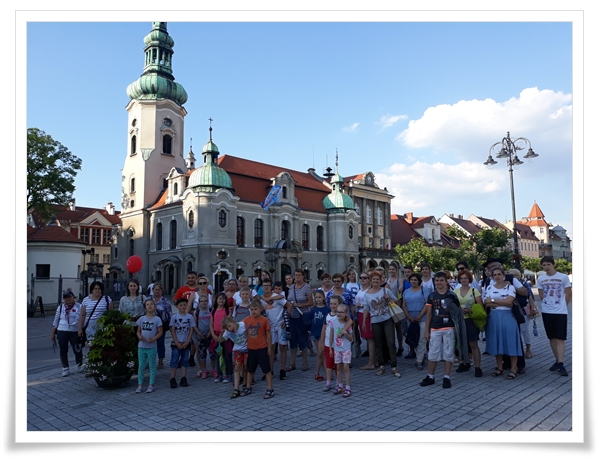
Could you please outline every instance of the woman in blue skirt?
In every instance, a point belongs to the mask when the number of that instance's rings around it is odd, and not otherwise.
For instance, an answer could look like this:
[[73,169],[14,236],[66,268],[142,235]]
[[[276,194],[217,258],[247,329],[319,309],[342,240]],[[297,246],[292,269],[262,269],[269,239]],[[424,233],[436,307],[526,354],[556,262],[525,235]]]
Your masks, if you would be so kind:
[[520,342],[519,327],[512,313],[512,305],[516,295],[515,287],[505,280],[505,273],[501,268],[497,268],[492,271],[492,281],[483,293],[484,305],[490,309],[490,314],[488,318],[486,333],[486,352],[495,355],[497,367],[491,376],[497,377],[503,374],[503,354],[509,355],[511,363],[511,370],[505,379],[514,380],[517,375],[517,359],[522,353]]

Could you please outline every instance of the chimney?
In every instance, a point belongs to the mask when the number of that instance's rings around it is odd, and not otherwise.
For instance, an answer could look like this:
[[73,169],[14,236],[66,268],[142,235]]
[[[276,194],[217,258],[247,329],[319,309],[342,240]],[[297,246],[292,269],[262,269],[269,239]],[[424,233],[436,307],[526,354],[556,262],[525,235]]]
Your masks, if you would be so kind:
[[76,209],[75,199],[73,199],[73,201],[69,203],[69,206],[71,211],[75,211]]
[[405,219],[408,224],[412,224],[413,222],[413,214],[412,212],[408,212],[404,215],[406,216]]
[[458,214],[460,215],[457,216],[459,217],[457,218],[462,220],[463,219],[463,215]]
[[115,215],[115,208],[112,202],[109,201],[106,206],[106,210],[109,215]]
[[450,218],[454,218],[454,214],[452,213],[450,213],[449,216]]

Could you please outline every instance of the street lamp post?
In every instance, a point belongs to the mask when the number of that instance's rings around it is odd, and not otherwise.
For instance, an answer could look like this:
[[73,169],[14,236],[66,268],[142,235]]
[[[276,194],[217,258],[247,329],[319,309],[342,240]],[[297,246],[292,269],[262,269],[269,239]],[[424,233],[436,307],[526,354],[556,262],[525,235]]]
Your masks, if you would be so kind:
[[518,237],[516,223],[516,215],[513,176],[513,166],[517,167],[524,164],[517,155],[518,151],[528,148],[527,152],[524,158],[533,161],[538,155],[532,150],[530,141],[526,138],[520,137],[512,140],[508,131],[507,134],[500,142],[497,142],[490,147],[489,155],[487,161],[483,164],[491,168],[498,162],[493,159],[492,155],[499,159],[506,159],[509,171],[511,196],[513,224],[513,255],[514,265],[516,269],[521,269],[520,257],[518,245]]

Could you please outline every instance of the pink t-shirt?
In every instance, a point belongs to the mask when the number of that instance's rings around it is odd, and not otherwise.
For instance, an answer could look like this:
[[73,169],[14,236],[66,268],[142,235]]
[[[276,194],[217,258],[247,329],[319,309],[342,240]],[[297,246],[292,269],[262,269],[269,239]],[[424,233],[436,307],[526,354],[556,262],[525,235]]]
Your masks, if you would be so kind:
[[223,318],[225,318],[227,313],[225,308],[221,308],[223,309],[217,309],[214,311],[213,322],[213,328],[216,335],[217,335],[221,332],[222,328],[222,326],[221,326]]

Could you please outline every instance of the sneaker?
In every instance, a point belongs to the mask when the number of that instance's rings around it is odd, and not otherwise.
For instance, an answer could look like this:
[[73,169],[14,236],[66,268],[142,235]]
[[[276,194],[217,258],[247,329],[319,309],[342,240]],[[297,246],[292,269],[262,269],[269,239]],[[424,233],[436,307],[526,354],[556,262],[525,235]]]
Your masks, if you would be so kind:
[[481,368],[476,367],[475,370],[475,377],[482,377],[482,372]]
[[79,364],[78,366],[77,364],[77,371],[79,372],[83,372],[83,364]]
[[[466,363],[461,363],[457,369],[456,368],[456,373],[460,373],[468,371],[470,368],[470,364]],[[444,378],[447,379],[449,378]]]
[[233,383],[233,376],[229,376],[231,375],[227,376],[226,377],[222,382],[225,383]]
[[444,377],[442,386],[444,389],[449,388],[452,386],[450,378],[448,378]]
[[416,352],[412,351],[414,352],[409,352],[405,357],[405,359],[415,359],[416,357]]
[[284,370],[280,370],[279,379],[280,380],[285,380],[286,378],[286,371]]
[[556,371],[562,376],[568,376],[569,374],[565,367],[563,363],[559,363],[559,367]]
[[559,363],[557,360],[549,369],[549,371],[557,371],[560,367]]
[[146,391],[146,393],[153,393],[154,391],[155,390],[153,385],[149,385]]
[[327,392],[331,390],[332,388],[330,384],[326,384],[323,389],[323,392]]
[[135,393],[138,394],[143,392],[143,388],[142,385],[139,385],[136,390]]
[[214,382],[217,383],[221,382],[223,381],[223,377],[217,374],[215,378],[214,377]]
[[432,385],[435,383],[435,379],[430,377],[428,374],[419,384],[424,387],[427,386]]
[[69,373],[69,368],[67,367],[63,367],[62,373],[62,377],[64,377],[69,376],[70,372]]
[[188,385],[187,379],[186,377],[182,377],[179,384],[183,387],[187,387]]
[[175,378],[171,378],[170,381],[170,387],[173,388],[177,388],[177,383]]
[[526,370],[523,366],[522,368],[518,368],[517,370],[517,374],[522,375],[526,373]]

